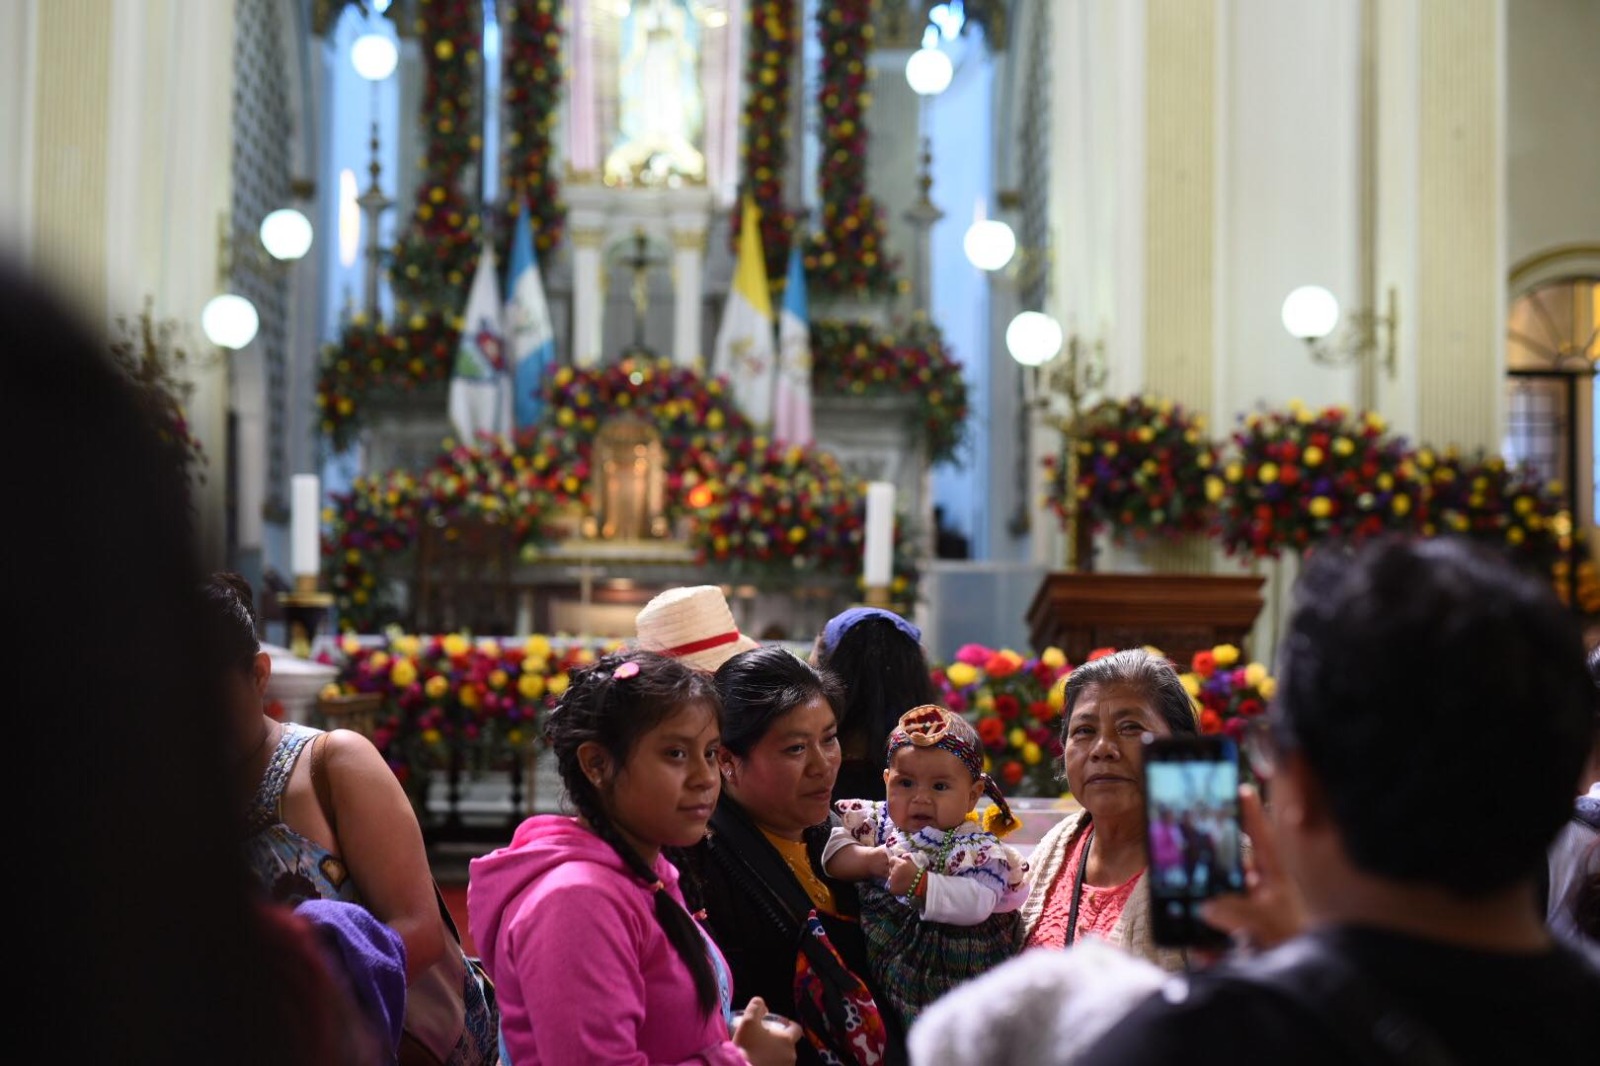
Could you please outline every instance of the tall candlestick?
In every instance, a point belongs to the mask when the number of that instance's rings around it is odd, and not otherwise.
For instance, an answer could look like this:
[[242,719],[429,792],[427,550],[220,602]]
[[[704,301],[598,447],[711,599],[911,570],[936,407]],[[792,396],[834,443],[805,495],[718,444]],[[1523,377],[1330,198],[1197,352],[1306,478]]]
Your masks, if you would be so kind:
[[868,589],[885,588],[891,584],[894,522],[895,486],[888,482],[870,482],[867,486],[863,568],[864,583]]
[[291,511],[291,570],[296,577],[308,575],[314,578],[320,573],[320,484],[318,476],[313,474],[297,474],[292,476]]

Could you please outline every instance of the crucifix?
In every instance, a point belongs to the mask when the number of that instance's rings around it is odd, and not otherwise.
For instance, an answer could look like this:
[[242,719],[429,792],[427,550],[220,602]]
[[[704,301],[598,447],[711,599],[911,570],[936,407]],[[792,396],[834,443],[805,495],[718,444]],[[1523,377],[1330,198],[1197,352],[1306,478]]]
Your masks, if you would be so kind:
[[645,342],[645,331],[649,300],[649,270],[661,260],[651,254],[648,239],[643,230],[634,230],[631,253],[621,261],[632,270],[632,299],[634,307],[633,340],[623,353],[623,357],[655,358],[656,354]]

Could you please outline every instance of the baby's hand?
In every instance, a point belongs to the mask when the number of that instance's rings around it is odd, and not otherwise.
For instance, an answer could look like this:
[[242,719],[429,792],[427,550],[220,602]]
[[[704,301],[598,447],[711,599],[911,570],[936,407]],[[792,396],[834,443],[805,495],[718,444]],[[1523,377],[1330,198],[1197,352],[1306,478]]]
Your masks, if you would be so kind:
[[892,867],[886,877],[888,890],[894,895],[903,896],[909,892],[918,872],[918,864],[909,856],[899,856],[892,859]]

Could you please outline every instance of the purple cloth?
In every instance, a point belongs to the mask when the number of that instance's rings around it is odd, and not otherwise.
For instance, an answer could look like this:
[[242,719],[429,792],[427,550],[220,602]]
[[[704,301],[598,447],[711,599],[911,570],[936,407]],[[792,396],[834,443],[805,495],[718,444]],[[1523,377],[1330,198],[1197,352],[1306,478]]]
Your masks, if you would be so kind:
[[826,623],[823,634],[823,649],[826,654],[831,654],[845,633],[856,624],[868,618],[882,618],[889,621],[914,642],[920,644],[922,634],[918,627],[894,612],[875,607],[853,607],[835,616]]
[[309,921],[348,982],[352,994],[392,1058],[396,1055],[402,1031],[406,998],[406,951],[402,938],[359,904],[340,901],[316,899],[300,903],[294,911]]

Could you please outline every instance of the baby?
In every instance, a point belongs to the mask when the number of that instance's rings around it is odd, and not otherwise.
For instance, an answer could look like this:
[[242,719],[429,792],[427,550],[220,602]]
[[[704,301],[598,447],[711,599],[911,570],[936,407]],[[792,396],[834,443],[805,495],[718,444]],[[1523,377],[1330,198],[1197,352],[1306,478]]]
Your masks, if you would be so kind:
[[[962,716],[932,704],[906,711],[888,739],[887,802],[841,799],[834,806],[844,825],[834,828],[822,856],[829,876],[860,882],[861,913],[873,976],[886,1001],[909,1027],[919,1011],[947,990],[1011,957],[1018,949],[1018,910],[1028,894],[1027,867],[1020,853],[998,838],[1018,825],[997,785],[982,769],[982,752],[975,730]],[[974,807],[985,793],[995,805],[980,822]]]

